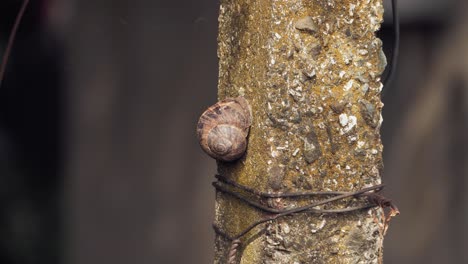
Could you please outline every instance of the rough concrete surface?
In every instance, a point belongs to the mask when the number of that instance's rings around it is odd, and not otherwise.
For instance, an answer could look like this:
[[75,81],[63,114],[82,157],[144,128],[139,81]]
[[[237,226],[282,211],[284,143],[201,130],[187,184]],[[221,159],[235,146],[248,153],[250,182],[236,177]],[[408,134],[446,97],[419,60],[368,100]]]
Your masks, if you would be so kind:
[[[379,131],[382,120],[380,93],[383,87],[380,76],[386,65],[381,42],[375,35],[383,19],[382,0],[268,0],[222,0],[220,8],[218,49],[219,63],[219,98],[244,96],[252,107],[253,121],[248,140],[247,154],[236,163],[218,163],[219,173],[240,183],[264,192],[325,191],[350,191],[381,183],[382,147]],[[242,238],[243,244],[239,257],[241,263],[380,263],[382,258],[383,221],[381,208],[371,210],[335,215],[298,214],[282,218],[260,226]],[[265,214],[230,196],[217,192],[215,223],[229,234],[235,234]],[[215,263],[224,263],[230,242],[221,236],[217,236],[215,246]],[[273,206],[293,207],[307,201],[275,199]],[[344,203],[336,203],[330,207],[344,206]]]

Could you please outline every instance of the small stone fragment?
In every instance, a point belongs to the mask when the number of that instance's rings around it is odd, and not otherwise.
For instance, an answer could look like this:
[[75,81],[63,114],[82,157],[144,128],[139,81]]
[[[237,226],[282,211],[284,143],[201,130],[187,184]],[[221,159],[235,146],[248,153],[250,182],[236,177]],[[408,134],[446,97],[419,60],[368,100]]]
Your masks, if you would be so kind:
[[346,105],[346,103],[342,101],[338,101],[340,102],[335,102],[330,105],[330,107],[335,113],[339,114],[343,112]]
[[357,78],[361,83],[366,84],[369,82],[369,79],[364,76],[364,75],[360,73],[356,76],[356,80]]
[[312,19],[312,18],[313,17],[307,16],[296,21],[295,25],[296,29],[310,33],[314,33],[318,31],[318,27],[317,26]]
[[343,128],[344,127],[348,124],[348,118],[347,114],[340,114],[339,119],[340,124]]
[[300,149],[298,148],[291,154],[295,157],[296,156]]
[[268,181],[269,185],[273,190],[277,191],[281,189],[283,182],[285,172],[283,167],[278,166],[274,166],[269,169],[269,176]]
[[333,139],[333,135],[332,130],[329,124],[326,128],[327,133],[331,147],[331,151],[333,155],[334,154],[338,151],[339,147]]
[[267,115],[269,119],[271,122],[271,126],[274,127],[284,130],[287,130],[289,127],[289,123],[285,120],[281,118],[278,118],[273,115],[273,113],[269,112],[268,111]]
[[289,115],[289,119],[292,123],[296,123],[297,124],[301,122],[302,120],[301,114],[298,109],[293,109]]
[[289,225],[285,222],[283,222],[280,224],[281,230],[282,230],[284,234],[288,234],[290,233],[290,229]]
[[352,80],[350,80],[345,84],[344,89],[346,91],[347,91],[351,88],[352,88],[354,81]]
[[292,239],[291,239],[288,237],[284,237],[283,240],[284,251],[286,251],[291,252],[287,249],[290,248],[293,246],[293,242]]
[[307,135],[304,141],[304,157],[307,163],[312,163],[318,159],[322,154],[321,148],[316,134],[314,131],[310,131]]
[[337,247],[331,247],[330,249],[330,253],[333,254],[338,254],[339,252],[339,248]]
[[348,37],[352,36],[351,35],[351,31],[348,27],[345,31],[345,35]]
[[295,49],[291,48],[286,51],[286,55],[287,59],[292,59],[294,55],[294,50]]
[[369,85],[366,83],[362,85],[361,89],[364,94],[366,94],[367,93],[369,89]]
[[378,54],[379,58],[378,69],[378,75],[382,74],[385,69],[385,68],[387,64],[387,60],[385,55],[382,49],[379,49]]
[[315,70],[314,69],[310,70],[304,69],[302,73],[309,79],[312,79],[316,74]]
[[360,55],[367,55],[368,54],[368,50],[364,49],[361,49],[358,51]]
[[355,127],[357,123],[357,119],[356,116],[354,116],[350,115],[348,118],[349,121],[348,121],[347,125],[343,130],[344,133],[347,133],[348,132]]
[[358,158],[360,159],[364,159],[366,156],[366,151],[362,149],[358,149],[354,151],[354,155]]
[[322,49],[322,48],[319,42],[314,37],[314,40],[311,40],[310,44],[307,45],[306,50],[309,55],[310,53],[315,60],[317,57],[320,53]]
[[374,128],[378,126],[379,121],[379,117],[376,112],[376,109],[374,105],[368,101],[364,99],[363,98],[360,102],[361,114],[366,123],[370,126]]
[[[348,116],[348,115],[344,113],[339,115],[339,122],[342,127],[344,127],[340,130],[340,134],[342,135],[349,132],[349,131],[355,127],[357,123],[357,119],[355,116],[351,115]],[[353,139],[352,141],[354,141]]]

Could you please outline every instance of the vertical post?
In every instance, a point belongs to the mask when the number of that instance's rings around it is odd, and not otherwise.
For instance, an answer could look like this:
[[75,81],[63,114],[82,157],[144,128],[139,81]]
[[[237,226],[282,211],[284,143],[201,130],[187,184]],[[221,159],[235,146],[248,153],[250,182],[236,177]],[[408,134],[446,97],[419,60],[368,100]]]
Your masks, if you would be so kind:
[[[280,0],[273,1],[221,0],[219,20],[219,99],[243,95],[252,106],[253,119],[246,156],[234,163],[217,163],[220,174],[239,183],[264,192],[306,191],[350,191],[381,183],[382,149],[379,131],[382,120],[380,94],[382,87],[380,76],[386,64],[381,42],[375,35],[382,21],[383,9],[381,0],[356,1]],[[382,261],[383,215],[380,208],[337,215],[296,214],[267,223],[249,233],[243,238],[241,263],[378,263]],[[250,224],[262,218],[262,213],[230,195],[217,191],[215,224],[229,234],[237,234]],[[225,237],[218,235],[215,244],[215,263],[225,263],[230,244]],[[286,205],[281,198],[270,201],[276,205]],[[264,228],[267,232],[259,233]]]

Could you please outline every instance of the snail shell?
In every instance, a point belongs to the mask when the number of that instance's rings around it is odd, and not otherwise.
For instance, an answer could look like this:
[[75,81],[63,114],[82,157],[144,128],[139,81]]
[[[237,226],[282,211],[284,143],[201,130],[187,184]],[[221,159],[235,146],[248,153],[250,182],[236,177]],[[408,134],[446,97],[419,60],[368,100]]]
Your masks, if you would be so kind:
[[241,96],[236,98],[229,98],[218,102],[207,109],[200,117],[197,127],[197,135],[202,149],[209,155],[217,160],[226,161],[233,161],[240,158],[244,153],[247,147],[247,138],[252,119],[250,106],[246,100]]

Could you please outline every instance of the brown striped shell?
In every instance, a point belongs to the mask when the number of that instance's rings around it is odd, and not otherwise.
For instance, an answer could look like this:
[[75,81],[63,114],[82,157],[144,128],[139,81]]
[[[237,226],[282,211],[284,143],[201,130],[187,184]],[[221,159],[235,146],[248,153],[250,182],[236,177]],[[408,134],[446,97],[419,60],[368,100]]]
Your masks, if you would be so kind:
[[247,146],[247,137],[252,119],[250,106],[246,100],[241,96],[236,98],[228,98],[218,102],[207,109],[200,117],[197,127],[197,135],[202,149],[209,155],[217,160],[226,161],[233,161],[243,156]]

